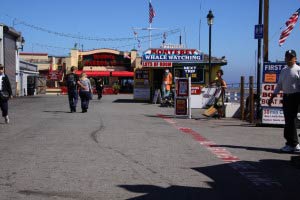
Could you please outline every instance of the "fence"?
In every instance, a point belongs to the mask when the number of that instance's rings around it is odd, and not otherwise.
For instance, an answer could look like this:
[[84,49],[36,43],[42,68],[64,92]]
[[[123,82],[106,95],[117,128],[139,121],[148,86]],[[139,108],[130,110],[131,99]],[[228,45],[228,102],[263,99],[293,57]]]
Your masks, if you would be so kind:
[[254,119],[255,107],[259,104],[255,104],[259,99],[260,98],[255,95],[257,86],[253,81],[253,76],[249,76],[249,83],[245,83],[245,79],[242,75],[240,83],[235,83],[227,84],[227,87],[225,95],[225,101],[239,104],[240,112],[240,116],[243,121],[245,119],[250,121],[250,123],[254,123]]
[[[241,84],[239,83],[230,83],[232,84],[228,84],[227,87],[225,94],[225,101],[227,102],[240,103],[240,96]],[[244,95],[245,99],[244,100],[249,96],[249,83],[246,83],[244,86]],[[256,93],[256,84],[254,84],[254,93]]]

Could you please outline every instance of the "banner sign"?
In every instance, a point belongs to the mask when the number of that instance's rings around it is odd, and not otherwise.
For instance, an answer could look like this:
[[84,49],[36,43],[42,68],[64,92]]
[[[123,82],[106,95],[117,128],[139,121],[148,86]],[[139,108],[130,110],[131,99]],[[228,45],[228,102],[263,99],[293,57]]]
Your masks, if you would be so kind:
[[263,109],[262,118],[262,123],[267,124],[285,124],[283,112],[284,111],[280,108],[276,108],[268,107]]
[[172,67],[172,62],[142,62],[142,66],[145,67],[169,67],[167,68]]
[[200,51],[195,49],[148,49],[143,53],[142,60],[143,62],[150,61],[157,61],[176,62],[182,62],[197,63],[203,62],[203,53],[200,53]]
[[[261,103],[261,106],[268,106],[268,101],[273,93],[276,86],[276,84],[269,84],[266,83],[262,84]],[[273,100],[272,107],[282,107],[282,101],[283,95],[282,90]]]
[[201,86],[191,86],[191,95],[200,95],[201,93]]
[[282,69],[286,66],[286,62],[265,62],[263,66],[263,76],[262,91],[261,95],[262,117],[262,123],[267,124],[285,124],[282,106],[282,104],[283,94],[281,90],[278,95],[273,99],[272,106],[268,106],[268,101],[273,93],[275,89],[276,85],[279,80],[279,76]]
[[263,82],[266,83],[277,83],[279,79],[279,75],[281,71],[286,65],[285,63],[264,63],[263,70]]

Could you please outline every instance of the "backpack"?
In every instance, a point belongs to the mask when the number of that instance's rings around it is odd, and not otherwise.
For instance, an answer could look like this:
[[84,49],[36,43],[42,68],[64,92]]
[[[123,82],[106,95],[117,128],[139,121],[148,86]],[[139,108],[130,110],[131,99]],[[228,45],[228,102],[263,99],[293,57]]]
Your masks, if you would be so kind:
[[74,74],[72,73],[68,75],[67,79],[67,83],[68,89],[76,89],[76,79]]

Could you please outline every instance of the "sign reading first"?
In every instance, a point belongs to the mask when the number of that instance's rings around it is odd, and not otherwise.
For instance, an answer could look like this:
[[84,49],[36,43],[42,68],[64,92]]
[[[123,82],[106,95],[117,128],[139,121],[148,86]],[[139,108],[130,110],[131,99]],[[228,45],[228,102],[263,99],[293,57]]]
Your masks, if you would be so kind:
[[195,49],[167,49],[161,48],[163,49],[148,49],[148,50],[144,52],[142,59],[143,59],[143,62],[152,61],[161,61],[179,63],[185,62],[188,63],[196,63],[203,62],[203,53],[200,53],[200,51]]

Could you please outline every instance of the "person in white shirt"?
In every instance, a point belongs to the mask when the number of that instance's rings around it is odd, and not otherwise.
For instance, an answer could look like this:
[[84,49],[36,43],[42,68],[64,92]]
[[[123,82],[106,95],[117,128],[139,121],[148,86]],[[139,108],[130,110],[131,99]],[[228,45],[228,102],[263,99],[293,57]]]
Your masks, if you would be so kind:
[[297,59],[296,58],[296,52],[293,50],[288,50],[285,54],[285,60],[287,64],[287,67],[283,68],[280,73],[279,79],[275,89],[272,95],[268,101],[268,105],[271,106],[274,98],[279,92],[281,89],[283,92],[283,111],[285,120],[284,133],[284,137],[286,140],[286,145],[280,149],[283,152],[300,152],[300,147],[297,134],[296,122],[297,118],[298,108],[300,101],[300,67],[296,63]]
[[86,73],[82,73],[80,79],[77,83],[80,86],[79,91],[79,95],[81,99],[81,103],[82,113],[86,113],[88,109],[89,105],[89,102],[91,98],[92,87],[90,81],[87,77]]

